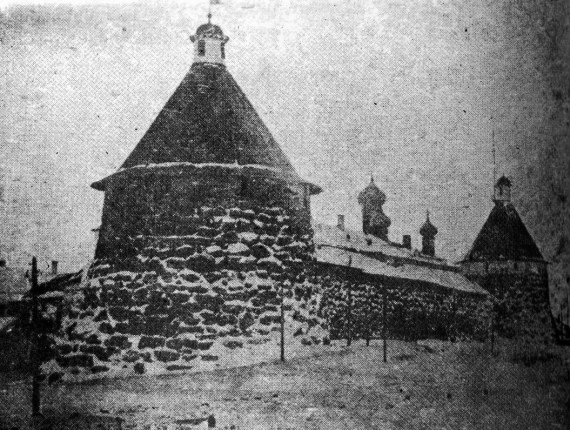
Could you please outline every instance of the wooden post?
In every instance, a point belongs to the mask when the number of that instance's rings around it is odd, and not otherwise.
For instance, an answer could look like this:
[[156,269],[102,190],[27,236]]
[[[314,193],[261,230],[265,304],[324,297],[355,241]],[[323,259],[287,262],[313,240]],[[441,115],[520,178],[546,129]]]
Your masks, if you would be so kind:
[[352,258],[350,255],[349,258],[346,272],[347,288],[347,303],[348,301],[347,308],[347,346],[350,346],[352,341],[351,337],[352,313],[352,294],[351,283],[349,273],[352,262]]
[[281,313],[280,320],[281,327],[280,328],[280,335],[281,339],[280,346],[280,358],[281,362],[285,362],[285,339],[284,335],[285,329],[284,304],[284,284],[285,283],[281,282],[281,294],[280,309]]
[[347,346],[350,346],[352,341],[351,336],[351,330],[352,320],[351,316],[352,310],[352,297],[351,284],[349,281],[347,284],[348,291],[347,292],[347,303],[348,301],[347,310]]
[[385,364],[387,361],[387,295],[386,288],[387,287],[383,286],[383,325],[382,329],[383,341],[383,360]]
[[31,282],[32,310],[32,319],[31,323],[32,329],[32,346],[31,350],[32,380],[32,416],[36,416],[40,415],[40,377],[39,336],[39,314],[38,291],[38,278],[37,261],[36,257],[32,257]]

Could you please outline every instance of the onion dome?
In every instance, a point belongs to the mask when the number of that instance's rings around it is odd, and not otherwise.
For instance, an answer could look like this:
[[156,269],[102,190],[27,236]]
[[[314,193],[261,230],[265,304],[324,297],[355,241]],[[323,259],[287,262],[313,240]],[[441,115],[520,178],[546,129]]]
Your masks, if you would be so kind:
[[367,187],[359,193],[358,197],[358,201],[361,205],[365,204],[369,204],[382,206],[386,202],[386,197],[385,193],[380,190],[374,182],[373,176],[371,180]]
[[199,26],[196,31],[195,37],[202,37],[215,38],[223,40],[226,38],[221,28],[217,25],[215,25],[209,22]]
[[497,187],[503,187],[501,186],[511,187],[512,185],[511,181],[504,175],[502,175],[498,180],[496,184]]
[[420,230],[420,234],[423,236],[429,237],[433,237],[437,235],[438,231],[438,230],[431,222],[429,216],[429,211],[427,211],[426,221],[424,223],[421,227]]

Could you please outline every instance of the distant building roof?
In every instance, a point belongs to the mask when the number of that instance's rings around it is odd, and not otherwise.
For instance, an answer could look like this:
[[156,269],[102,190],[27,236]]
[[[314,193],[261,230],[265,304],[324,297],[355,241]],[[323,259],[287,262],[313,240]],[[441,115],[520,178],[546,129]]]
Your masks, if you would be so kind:
[[25,269],[9,267],[0,267],[0,303],[6,303],[20,300],[30,287],[26,275],[26,271]]
[[425,256],[417,250],[410,250],[400,245],[389,242],[370,235],[365,235],[359,232],[321,224],[315,224],[314,229],[315,233],[314,240],[316,247],[315,254],[318,262],[348,267],[349,266],[361,270],[365,273],[387,277],[395,279],[419,281],[438,285],[442,287],[477,294],[488,294],[485,290],[475,283],[470,281],[461,274],[458,266],[451,265],[441,258]]
[[471,249],[463,260],[466,261],[485,261],[508,260],[545,260],[513,205],[509,203],[503,204],[498,202],[493,208],[487,220],[478,235]]

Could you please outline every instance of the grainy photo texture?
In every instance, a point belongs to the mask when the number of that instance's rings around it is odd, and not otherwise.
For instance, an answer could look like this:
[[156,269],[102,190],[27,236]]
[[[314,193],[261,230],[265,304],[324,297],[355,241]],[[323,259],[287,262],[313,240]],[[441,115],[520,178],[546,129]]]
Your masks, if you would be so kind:
[[289,430],[314,429],[502,429],[570,429],[570,178],[570,6],[566,0],[190,0],[184,1],[18,0],[0,4],[0,429]]

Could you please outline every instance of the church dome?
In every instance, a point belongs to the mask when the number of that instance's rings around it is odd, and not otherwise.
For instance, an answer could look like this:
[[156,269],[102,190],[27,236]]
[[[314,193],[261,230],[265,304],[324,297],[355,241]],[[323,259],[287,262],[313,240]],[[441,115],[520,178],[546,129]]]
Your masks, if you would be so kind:
[[221,27],[210,22],[208,22],[199,26],[196,31],[196,37],[207,37],[211,38],[224,39],[225,37]]
[[370,203],[382,205],[386,202],[386,197],[385,193],[380,190],[374,182],[372,177],[371,180],[367,187],[358,195],[358,200],[359,204]]
[[422,236],[433,237],[438,234],[438,229],[432,224],[429,218],[429,213],[428,211],[426,220],[420,229],[420,233]]

